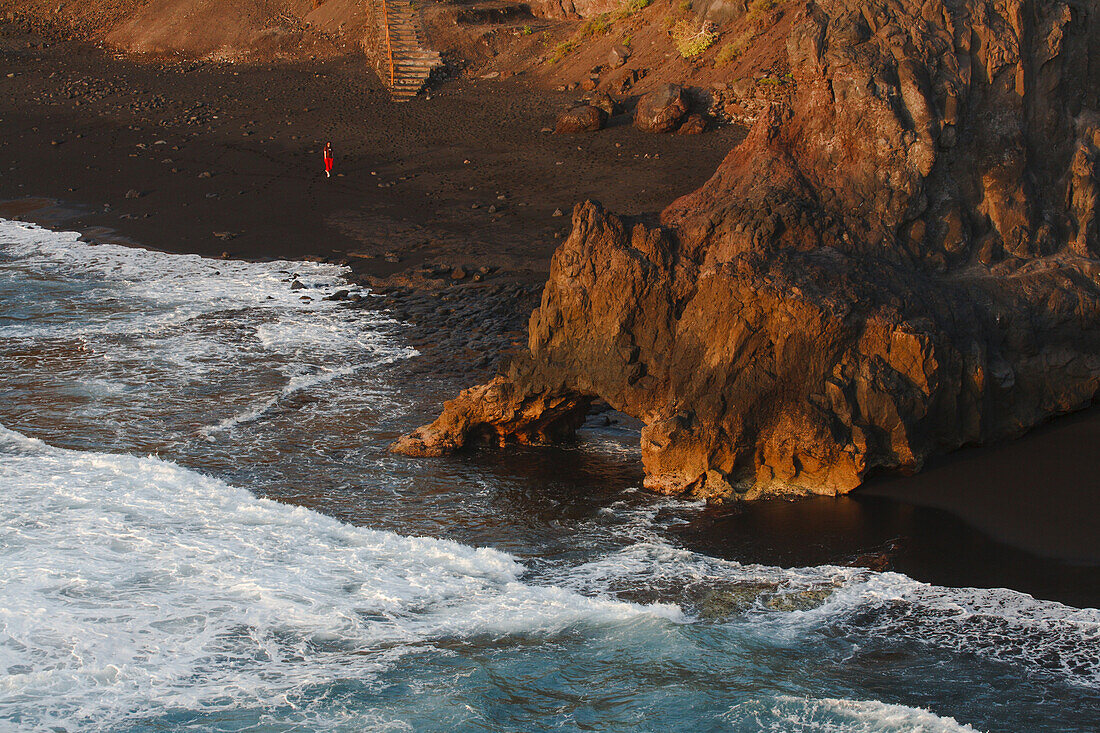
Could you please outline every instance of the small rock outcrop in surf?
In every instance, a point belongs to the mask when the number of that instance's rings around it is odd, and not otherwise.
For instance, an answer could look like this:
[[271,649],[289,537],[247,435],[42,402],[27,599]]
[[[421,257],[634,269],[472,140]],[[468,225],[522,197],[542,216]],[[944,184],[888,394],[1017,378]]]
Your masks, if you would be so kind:
[[1087,406],[1100,391],[1100,11],[1094,3],[1021,0],[814,0],[801,6],[776,42],[785,44],[793,88],[789,103],[775,103],[702,188],[667,207],[658,226],[632,225],[589,201],[574,209],[572,234],[555,254],[541,304],[530,320],[528,349],[489,384],[466,391],[446,405],[440,419],[395,442],[395,452],[441,454],[478,440],[540,442],[568,436],[596,396],[645,422],[641,446],[647,487],[666,492],[690,491],[712,499],[786,493],[844,493],[875,470],[917,471],[929,455],[1020,433],[1050,416]]

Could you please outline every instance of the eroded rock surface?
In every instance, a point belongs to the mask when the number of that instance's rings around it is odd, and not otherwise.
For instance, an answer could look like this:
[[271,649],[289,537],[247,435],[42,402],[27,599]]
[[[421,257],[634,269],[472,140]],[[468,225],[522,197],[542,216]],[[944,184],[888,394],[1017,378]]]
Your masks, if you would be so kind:
[[574,134],[597,131],[603,128],[608,116],[606,111],[595,106],[587,105],[582,105],[563,112],[557,119],[554,130],[555,134]]
[[664,84],[639,99],[634,116],[634,124],[640,130],[653,133],[662,133],[674,131],[687,113],[688,105],[680,85]]
[[916,471],[930,454],[1019,434],[1049,416],[1088,406],[1100,389],[1100,47],[1100,10],[1094,2],[1038,2],[1031,0],[890,1],[818,0],[798,6],[784,39],[793,83],[791,102],[772,106],[702,188],[667,207],[657,228],[629,223],[589,201],[575,208],[572,234],[554,255],[549,282],[529,325],[529,350],[487,385],[460,394],[436,422],[395,443],[398,452],[445,453],[478,438],[535,442],[567,437],[595,396],[644,421],[641,451],[649,488],[719,499],[781,493],[839,493],[853,489],[874,469]]

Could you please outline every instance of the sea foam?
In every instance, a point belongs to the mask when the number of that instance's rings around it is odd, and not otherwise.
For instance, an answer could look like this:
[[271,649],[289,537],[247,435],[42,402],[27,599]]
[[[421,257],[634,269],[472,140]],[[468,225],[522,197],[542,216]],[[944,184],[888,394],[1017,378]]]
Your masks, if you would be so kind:
[[1055,681],[1088,690],[1100,689],[1100,609],[1078,609],[1009,589],[948,588],[919,582],[902,574],[836,566],[785,568],[742,563],[701,555],[652,537],[552,576],[554,582],[583,594],[604,594],[637,601],[658,601],[680,605],[691,619],[739,624],[773,644],[796,648],[823,634],[882,644],[911,644],[958,655],[972,655],[1043,681]]
[[759,732],[790,733],[977,733],[975,728],[959,723],[953,718],[939,716],[927,710],[877,701],[864,701],[830,698],[803,698],[783,695],[771,700],[754,700],[737,705],[724,716],[727,721],[741,729],[751,724]]
[[[0,316],[0,359],[20,360],[22,368],[0,373],[0,390],[10,387],[25,393],[20,405],[28,421],[8,424],[61,443],[73,435],[95,435],[114,451],[159,450],[240,428],[323,396],[331,402],[338,394],[354,405],[356,393],[385,389],[370,375],[417,353],[392,334],[397,324],[380,312],[324,299],[340,289],[368,299],[370,292],[347,283],[348,268],[332,264],[303,262],[246,262],[170,254],[119,245],[82,243],[74,232],[51,232],[29,224],[0,220],[0,298],[6,305]],[[351,410],[330,409],[326,419],[345,422],[357,417]]]
[[253,497],[249,492],[158,459],[63,450],[0,427],[0,579],[0,718],[28,728],[56,725],[102,730],[147,717],[157,709],[267,709],[287,704],[306,705],[309,686],[344,679],[363,681],[440,639],[513,634],[553,634],[573,625],[676,621],[682,617],[675,606],[586,597],[566,589],[525,583],[523,564],[503,552],[349,526],[311,511]]

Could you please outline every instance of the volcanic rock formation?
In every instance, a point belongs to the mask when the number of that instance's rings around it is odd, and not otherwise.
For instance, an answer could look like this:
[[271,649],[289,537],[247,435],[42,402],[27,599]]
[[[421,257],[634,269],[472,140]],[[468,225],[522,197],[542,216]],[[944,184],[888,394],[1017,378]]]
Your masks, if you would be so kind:
[[782,493],[840,493],[853,489],[873,470],[916,471],[930,454],[1018,434],[1050,416],[1087,406],[1100,391],[1100,5],[1090,0],[811,0],[797,7],[784,39],[793,87],[790,103],[773,105],[701,189],[672,203],[662,214],[660,227],[632,224],[589,201],[574,209],[572,234],[554,255],[549,282],[530,321],[529,348],[488,385],[465,391],[431,424],[395,442],[394,451],[439,455],[474,441],[541,442],[568,437],[596,396],[645,422],[641,445],[647,487],[720,499]]

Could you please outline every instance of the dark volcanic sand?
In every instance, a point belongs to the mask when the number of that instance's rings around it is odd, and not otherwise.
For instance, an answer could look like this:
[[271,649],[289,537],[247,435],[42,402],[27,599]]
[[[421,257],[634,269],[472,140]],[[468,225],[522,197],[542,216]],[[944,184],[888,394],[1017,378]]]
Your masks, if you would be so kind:
[[[572,99],[571,95],[529,90],[520,81],[448,82],[426,99],[395,105],[362,59],[258,66],[135,63],[116,59],[92,47],[71,43],[48,44],[7,27],[0,36],[4,73],[0,75],[0,199],[47,197],[80,204],[80,214],[64,223],[82,232],[105,226],[137,241],[168,250],[250,258],[315,256],[339,259],[350,253],[356,270],[377,276],[414,268],[423,261],[496,267],[540,281],[574,204],[591,197],[625,214],[653,214],[706,180],[742,133],[733,127],[691,137],[644,135],[619,118],[611,129],[595,135],[555,136],[541,132]],[[324,178],[320,150],[326,140],[334,145],[337,176]]]
[[[7,25],[0,28],[0,214],[82,232],[88,240],[140,244],[170,251],[248,258],[319,258],[347,263],[379,292],[397,296],[385,304],[400,318],[421,326],[410,337],[419,350],[442,354],[433,364],[467,379],[484,377],[496,364],[500,349],[519,339],[541,290],[553,250],[568,231],[573,204],[594,197],[619,212],[653,216],[675,198],[700,186],[743,133],[732,127],[693,137],[648,135],[635,131],[624,114],[598,135],[556,136],[544,133],[573,96],[529,89],[520,81],[448,82],[425,98],[395,105],[362,58],[268,65],[133,62],[85,44],[49,41]],[[335,177],[324,177],[320,150],[326,140],[334,144]],[[451,277],[456,266],[471,273],[459,282]]]
[[[519,340],[541,288],[551,253],[568,229],[571,205],[590,196],[623,213],[649,216],[702,183],[742,135],[733,127],[695,137],[641,135],[618,117],[609,130],[592,136],[562,137],[542,133],[572,96],[529,89],[523,82],[447,82],[428,98],[395,106],[361,59],[268,66],[133,63],[78,43],[53,44],[0,25],[0,203],[0,214],[84,232],[90,240],[136,242],[168,250],[217,256],[345,259],[366,279],[389,278],[384,305],[416,325],[409,337],[426,355],[410,372],[451,388],[487,378],[502,349]],[[1004,585],[1077,604],[1100,604],[1100,410],[1056,421],[1017,442],[956,453],[910,478],[879,478],[849,498],[770,502],[710,512],[683,532],[686,543],[717,555],[783,565],[850,561],[895,568],[922,580],[959,585]],[[449,272],[458,265],[492,270],[478,283],[452,281]],[[319,150],[328,139],[335,147],[337,177],[325,180]],[[531,454],[490,458],[482,453],[476,460],[521,461],[530,472]],[[444,265],[425,277],[426,264]]]

